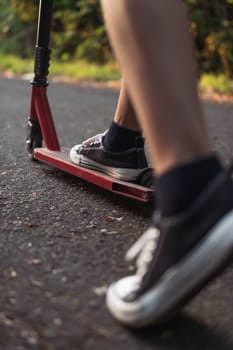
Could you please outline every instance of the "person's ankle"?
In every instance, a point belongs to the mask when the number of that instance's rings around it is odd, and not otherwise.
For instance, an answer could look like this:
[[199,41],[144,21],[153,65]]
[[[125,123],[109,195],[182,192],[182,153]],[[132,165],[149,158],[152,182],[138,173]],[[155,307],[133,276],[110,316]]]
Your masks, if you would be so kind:
[[[137,147],[137,143],[138,139],[142,138],[142,133],[139,131],[132,130],[119,125],[114,122],[113,121],[103,139],[103,144],[107,151],[114,152],[120,152],[125,151],[129,149]],[[140,147],[143,147],[143,143],[141,143]]]
[[157,204],[161,212],[162,216],[168,216],[176,214],[188,208],[198,196],[201,192],[216,175],[223,170],[222,166],[216,156],[212,154],[208,156],[200,159],[177,166],[157,177],[156,178],[156,190]]

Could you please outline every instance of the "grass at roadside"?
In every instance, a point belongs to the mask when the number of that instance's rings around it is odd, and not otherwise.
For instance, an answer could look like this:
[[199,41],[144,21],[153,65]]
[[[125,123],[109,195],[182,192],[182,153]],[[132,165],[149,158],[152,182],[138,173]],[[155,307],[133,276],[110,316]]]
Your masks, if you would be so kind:
[[[75,78],[80,79],[88,79],[92,80],[103,81],[117,80],[121,77],[119,71],[115,62],[111,62],[105,65],[100,65],[83,61],[63,62],[56,61],[52,61],[50,68],[50,75],[61,75]],[[6,55],[0,54],[0,72],[8,71],[12,72],[16,74],[25,74],[33,72],[34,60],[32,59],[24,59],[11,55]]]
[[203,74],[200,80],[200,90],[204,92],[216,92],[222,94],[229,94],[229,95],[233,94],[233,81],[229,79],[225,76],[222,74],[215,75],[211,74]]
[[8,55],[0,54],[0,72],[8,71],[12,72],[16,74],[23,74],[32,72],[33,68],[33,60],[31,59],[23,59],[13,55]]
[[[50,70],[50,74],[56,76],[64,76],[78,79],[102,81],[116,81],[120,79],[120,73],[115,62],[112,62],[105,65],[100,65],[84,61],[62,62],[56,60],[52,60]],[[233,95],[233,81],[227,78],[222,74],[217,75],[209,74],[205,74],[201,77],[199,86],[201,92],[220,93],[218,94]],[[4,55],[0,53],[0,71],[5,72],[6,71],[21,75],[33,72],[34,60],[32,59],[24,59],[11,55]]]

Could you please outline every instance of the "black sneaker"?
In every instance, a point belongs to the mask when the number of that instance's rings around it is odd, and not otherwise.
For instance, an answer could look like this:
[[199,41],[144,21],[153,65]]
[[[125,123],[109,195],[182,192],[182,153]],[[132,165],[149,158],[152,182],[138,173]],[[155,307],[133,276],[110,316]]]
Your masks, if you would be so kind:
[[104,173],[123,181],[135,181],[148,167],[144,149],[144,139],[138,136],[135,147],[130,149],[126,151],[118,152],[110,152],[106,150],[103,144],[103,140],[105,133],[102,134],[99,134],[73,147],[70,152],[70,157],[72,162],[80,166],[84,167]]
[[117,320],[131,327],[140,327],[162,321],[172,316],[182,308],[201,288],[221,271],[233,258],[233,183],[229,176],[222,172],[209,184],[193,205],[184,212],[172,217],[159,218],[159,226],[150,228],[135,244],[128,252],[126,256],[128,260],[137,258],[137,271],[135,275],[124,278],[111,285],[108,290],[106,300],[108,309]]

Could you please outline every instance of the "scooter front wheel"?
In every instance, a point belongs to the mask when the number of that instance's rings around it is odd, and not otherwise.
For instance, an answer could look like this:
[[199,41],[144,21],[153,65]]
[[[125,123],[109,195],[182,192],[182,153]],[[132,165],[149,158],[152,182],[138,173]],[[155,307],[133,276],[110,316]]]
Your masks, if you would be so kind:
[[27,129],[26,147],[28,155],[31,160],[35,160],[34,155],[34,149],[40,147],[42,147],[43,140],[41,131],[40,126],[38,120],[34,119],[33,120],[29,118],[28,120]]

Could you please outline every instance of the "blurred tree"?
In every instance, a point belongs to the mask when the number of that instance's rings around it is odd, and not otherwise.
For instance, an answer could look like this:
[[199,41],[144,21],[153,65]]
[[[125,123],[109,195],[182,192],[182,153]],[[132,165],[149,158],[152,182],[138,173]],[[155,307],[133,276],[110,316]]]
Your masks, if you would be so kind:
[[[52,29],[51,46],[56,57],[64,61],[79,58],[99,63],[103,63],[111,59],[112,55],[103,24],[99,0],[54,0],[54,7]],[[192,23],[191,28],[194,34],[196,49],[197,62],[201,72],[213,72],[217,73],[222,72],[229,77],[233,77],[233,0],[184,0],[188,7]],[[39,1],[27,0],[22,1],[14,0],[0,0],[0,37],[1,45],[0,50],[9,53],[14,53],[23,57],[27,57],[32,55],[36,32],[36,27],[38,7]]]
[[61,0],[55,2],[54,6],[53,27],[53,37],[52,39],[56,47],[56,54],[64,60],[74,57],[82,58],[91,61],[102,63],[108,60],[111,56],[111,50],[110,50],[103,23],[99,0]]
[[38,8],[38,4],[29,0],[20,1],[14,0],[1,0],[0,5],[0,40],[1,44],[0,49],[3,52],[10,53],[14,53],[23,57],[27,57],[32,54],[33,50],[33,43],[35,40],[36,30],[35,26],[37,15]]
[[199,66],[202,72],[222,72],[229,77],[233,77],[233,0],[214,0],[210,1],[206,0],[185,0],[188,6],[192,23],[192,32],[193,30],[196,46],[196,53]]

